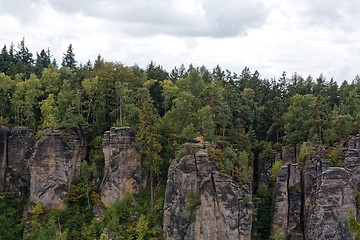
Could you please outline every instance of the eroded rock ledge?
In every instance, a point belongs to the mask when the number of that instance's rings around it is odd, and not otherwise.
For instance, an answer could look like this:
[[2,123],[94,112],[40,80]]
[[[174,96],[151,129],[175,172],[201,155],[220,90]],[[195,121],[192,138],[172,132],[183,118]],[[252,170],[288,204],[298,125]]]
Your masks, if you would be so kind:
[[35,202],[43,203],[47,208],[56,208],[60,209],[66,207],[65,200],[67,199],[72,180],[80,175],[81,165],[82,160],[84,160],[86,155],[86,146],[82,138],[78,136],[74,131],[50,130],[45,132],[36,143],[34,152],[30,161],[30,199]]
[[311,157],[300,164],[288,163],[279,170],[274,191],[273,205],[272,236],[279,239],[304,240],[323,240],[332,239],[336,240],[353,239],[353,234],[350,232],[348,224],[348,215],[350,211],[356,212],[356,204],[355,197],[358,190],[360,162],[360,138],[354,137],[344,144],[343,155],[342,161],[345,167],[330,167],[330,163],[324,156],[325,148],[322,146],[317,146],[312,150],[314,151]]
[[251,191],[247,185],[240,185],[236,183],[228,176],[220,173],[214,163],[209,157],[206,149],[201,149],[194,155],[188,155],[180,159],[180,161],[174,160],[169,168],[164,207],[163,228],[164,239],[238,239],[245,240],[251,238],[252,209],[251,196]]
[[137,193],[146,186],[147,173],[143,166],[140,154],[135,144],[135,132],[128,127],[112,127],[110,130],[104,133],[103,142],[103,151],[105,159],[104,176],[101,186],[101,198],[105,206],[110,206],[117,199],[122,199],[127,194],[133,194]]

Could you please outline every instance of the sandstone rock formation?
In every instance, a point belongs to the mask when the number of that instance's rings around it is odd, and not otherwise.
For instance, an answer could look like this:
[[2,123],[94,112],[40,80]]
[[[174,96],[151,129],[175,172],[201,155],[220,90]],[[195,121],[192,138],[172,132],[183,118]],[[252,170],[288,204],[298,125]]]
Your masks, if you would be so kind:
[[0,191],[11,192],[15,192],[18,196],[22,195],[24,197],[28,196],[29,190],[29,182],[30,178],[29,167],[29,160],[32,153],[35,140],[34,132],[28,128],[24,127],[16,127],[10,130],[4,127],[0,127],[0,174]]
[[23,193],[27,195],[29,194],[30,177],[29,166],[29,160],[30,160],[35,142],[35,135],[33,131],[28,128],[24,127],[16,127],[11,130],[8,139],[8,167],[6,175],[6,184],[5,191]]
[[[324,159],[324,146],[315,147],[311,156],[300,164],[288,164],[284,166],[279,170],[274,191],[273,206],[272,236],[281,239],[291,239],[295,240],[299,239],[314,240],[337,239],[353,239],[353,236],[349,229],[347,217],[350,211],[356,212],[354,181],[351,171],[345,168],[331,167],[328,160]],[[357,168],[353,164],[348,164],[353,166],[353,173]],[[350,152],[354,153],[353,147],[349,147]],[[354,163],[355,159],[347,159],[351,162]],[[308,149],[304,149],[309,153],[312,152]],[[349,144],[349,146],[354,146],[357,144]],[[346,156],[352,155],[346,152]]]
[[1,126],[0,127],[0,192],[4,192],[5,188],[6,171],[7,163],[7,147],[9,130],[7,127]]
[[275,193],[273,201],[273,212],[272,235],[280,238],[281,239],[287,239],[291,232],[291,239],[302,239],[303,236],[301,226],[300,228],[301,220],[300,221],[302,207],[301,196],[302,193],[301,182],[300,168],[298,164],[293,164],[289,165],[286,165],[281,168],[278,173],[275,187],[274,192]]
[[36,143],[34,152],[30,161],[30,199],[35,202],[40,202],[49,208],[64,208],[66,205],[64,201],[67,198],[72,180],[80,174],[81,161],[85,159],[86,151],[85,145],[83,139],[73,132],[57,130],[52,130],[44,133],[44,134]]
[[116,199],[122,199],[127,194],[132,194],[137,193],[146,186],[146,172],[143,168],[140,154],[135,145],[135,133],[128,127],[112,127],[109,131],[105,132],[103,140],[103,152],[105,157],[104,176],[101,186],[101,198],[106,207],[115,202]]
[[354,137],[348,140],[345,144],[345,150],[343,154],[344,160],[344,167],[351,173],[352,181],[356,190],[359,191],[360,189],[360,137]]
[[194,155],[188,155],[182,158],[180,161],[174,160],[169,169],[164,206],[163,227],[164,239],[239,239],[243,240],[251,238],[252,209],[251,196],[251,191],[247,185],[241,186],[233,181],[229,176],[219,173],[215,164],[210,160],[206,149],[201,149]]
[[348,222],[348,215],[350,211],[356,212],[355,197],[354,190],[350,180],[350,175],[348,171],[342,168],[331,168],[321,174],[321,179],[317,191],[315,211],[315,219],[318,221],[312,222],[316,234],[314,239],[331,239],[336,240],[353,239],[352,233],[349,231]]

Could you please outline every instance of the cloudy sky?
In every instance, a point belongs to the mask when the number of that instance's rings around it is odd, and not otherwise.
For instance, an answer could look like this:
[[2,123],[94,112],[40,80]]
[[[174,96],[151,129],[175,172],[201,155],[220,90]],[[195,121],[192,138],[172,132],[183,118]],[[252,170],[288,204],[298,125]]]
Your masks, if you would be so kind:
[[306,77],[310,74],[315,78],[322,73],[329,79],[333,76],[339,83],[346,79],[351,81],[360,71],[360,0],[299,0],[295,1],[279,0],[115,0],[0,0],[0,45],[18,44],[24,36],[27,47],[34,53],[48,47],[59,63],[68,45],[72,42],[78,62],[85,62],[89,59],[94,60],[100,53],[105,60],[117,61],[130,66],[137,62],[143,68],[152,60],[170,70],[175,66],[182,64],[204,65],[211,69],[218,64],[222,67],[238,73],[247,65],[251,71],[258,70],[264,78],[280,77],[284,70],[289,76],[296,72]]

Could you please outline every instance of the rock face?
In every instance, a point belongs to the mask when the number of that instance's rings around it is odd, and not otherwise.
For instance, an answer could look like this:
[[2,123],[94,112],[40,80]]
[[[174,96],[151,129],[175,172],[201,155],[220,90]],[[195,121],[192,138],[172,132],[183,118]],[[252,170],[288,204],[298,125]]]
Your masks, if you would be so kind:
[[284,163],[288,163],[288,162],[290,163],[295,161],[296,159],[296,152],[295,147],[288,145],[290,146],[283,146],[282,148],[282,152],[281,157],[282,155],[282,160]]
[[349,140],[349,141],[345,143],[345,150],[343,154],[344,156],[344,167],[351,173],[352,179],[352,183],[353,183],[356,190],[359,191],[360,189],[360,137],[354,137]]
[[316,234],[314,239],[331,239],[335,240],[352,239],[354,238],[348,229],[348,215],[350,211],[356,212],[354,189],[350,181],[350,175],[348,171],[342,168],[330,168],[330,169],[322,173],[320,182],[317,193],[317,200],[315,210],[317,220],[314,225],[314,229]]
[[64,201],[67,198],[71,183],[74,178],[80,175],[81,161],[85,159],[86,151],[85,145],[83,139],[79,137],[73,132],[68,132],[56,130],[46,132],[36,143],[34,152],[30,161],[30,199],[36,202],[41,202],[47,207],[60,209],[65,207],[66,205]]
[[0,126],[0,192],[4,192],[5,188],[6,171],[7,163],[7,147],[8,139],[9,129],[3,126]]
[[5,127],[0,127],[0,192],[15,192],[19,196],[27,196],[29,193],[29,182],[30,178],[29,167],[29,160],[31,156],[33,150],[35,139],[34,132],[28,128],[22,127],[16,127],[10,130]]
[[[272,236],[281,239],[291,239],[295,240],[299,239],[314,240],[337,239],[353,239],[353,236],[349,229],[347,217],[350,211],[356,212],[355,193],[354,185],[357,181],[352,172],[357,173],[358,166],[353,162],[360,161],[353,158],[348,160],[352,170],[344,168],[334,167],[329,167],[329,161],[324,158],[324,148],[321,146],[316,146],[311,157],[301,164],[288,164],[284,166],[279,170],[274,191],[273,206]],[[345,155],[354,157],[354,146],[358,145],[350,143]],[[346,168],[346,157],[344,163]]]
[[302,230],[300,226],[301,222],[300,217],[301,217],[302,203],[301,198],[302,194],[301,181],[300,168],[298,164],[292,164],[290,165],[286,165],[281,168],[278,173],[275,187],[274,192],[275,192],[273,204],[272,236],[280,237],[278,238],[283,239],[303,239],[303,235]]
[[31,157],[33,150],[35,142],[35,135],[33,131],[27,128],[23,127],[14,127],[10,132],[8,139],[8,167],[6,177],[6,184],[5,191],[12,192],[25,193],[25,196],[29,194],[30,177],[29,166],[29,161]]
[[251,238],[252,209],[251,196],[251,191],[247,185],[240,186],[236,183],[228,176],[219,173],[214,163],[210,160],[206,150],[203,149],[198,151],[195,155],[190,155],[183,157],[178,163],[175,159],[169,168],[164,207],[163,226],[164,239],[238,239],[245,240]]
[[105,159],[104,176],[101,186],[101,198],[106,207],[115,202],[116,199],[122,199],[127,194],[132,194],[137,193],[146,186],[146,179],[147,177],[146,172],[143,168],[140,154],[135,145],[135,133],[128,127],[122,127],[118,128],[112,127],[109,131],[105,132],[103,140],[103,151]]

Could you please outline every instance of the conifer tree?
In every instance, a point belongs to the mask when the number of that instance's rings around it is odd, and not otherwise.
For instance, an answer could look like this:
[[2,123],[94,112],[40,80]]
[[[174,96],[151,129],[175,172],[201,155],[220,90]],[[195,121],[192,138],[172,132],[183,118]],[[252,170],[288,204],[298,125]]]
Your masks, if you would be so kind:
[[62,64],[62,67],[67,67],[72,69],[76,68],[76,64],[77,62],[75,60],[75,53],[74,55],[72,44],[70,44],[67,49],[66,53],[64,53]]
[[34,60],[32,57],[33,55],[25,45],[25,38],[23,38],[21,42],[18,45],[18,50],[16,51],[15,58],[17,61],[16,65],[17,73],[24,73],[25,78],[28,78],[32,72],[33,68]]
[[154,205],[154,175],[159,175],[160,173],[161,164],[162,160],[160,156],[161,146],[159,142],[158,125],[158,119],[155,108],[154,108],[150,94],[148,90],[144,88],[140,90],[142,95],[141,100],[140,115],[140,119],[139,128],[137,134],[137,141],[139,145],[140,149],[145,161],[145,164],[149,171],[150,175],[151,201],[151,209]]

